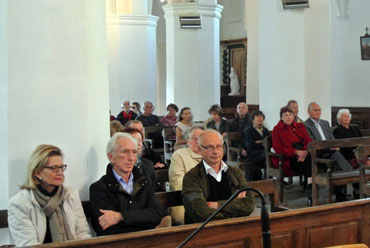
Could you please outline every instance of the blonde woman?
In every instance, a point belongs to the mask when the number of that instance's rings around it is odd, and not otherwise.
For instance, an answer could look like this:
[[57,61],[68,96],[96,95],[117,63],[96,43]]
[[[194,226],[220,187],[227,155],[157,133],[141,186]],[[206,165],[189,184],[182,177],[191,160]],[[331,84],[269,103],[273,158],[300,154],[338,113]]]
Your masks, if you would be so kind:
[[90,230],[86,220],[77,190],[63,185],[64,179],[64,172],[68,166],[63,163],[63,156],[62,152],[58,147],[51,145],[39,145],[33,152],[28,163],[28,171],[26,183],[21,186],[21,191],[16,195],[10,199],[8,211],[8,220],[10,232],[16,246],[30,246],[47,243],[81,239],[85,239],[91,237]]

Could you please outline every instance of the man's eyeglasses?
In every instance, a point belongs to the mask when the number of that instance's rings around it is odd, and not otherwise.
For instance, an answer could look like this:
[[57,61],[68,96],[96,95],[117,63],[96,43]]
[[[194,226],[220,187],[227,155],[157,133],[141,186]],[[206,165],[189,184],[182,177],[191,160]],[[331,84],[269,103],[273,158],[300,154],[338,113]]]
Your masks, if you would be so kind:
[[205,149],[210,152],[217,150],[219,151],[223,150],[223,145],[217,145],[215,146],[211,145],[205,146],[201,145],[199,146]]
[[67,165],[65,164],[61,166],[44,166],[43,168],[49,169],[53,172],[58,172],[60,170],[65,171],[67,167]]

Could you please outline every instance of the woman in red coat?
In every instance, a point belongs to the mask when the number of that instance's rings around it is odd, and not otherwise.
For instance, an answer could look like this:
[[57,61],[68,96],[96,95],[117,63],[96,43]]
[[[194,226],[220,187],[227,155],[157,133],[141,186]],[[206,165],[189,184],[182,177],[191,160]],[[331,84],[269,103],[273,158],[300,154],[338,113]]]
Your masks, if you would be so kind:
[[[278,123],[273,129],[272,134],[272,146],[276,153],[284,154],[283,168],[286,176],[292,176],[295,174],[301,174],[305,175],[305,185],[307,185],[308,178],[311,177],[311,160],[307,150],[307,146],[312,141],[306,130],[304,124],[295,122],[293,112],[288,106],[286,106],[281,108],[280,113],[280,117],[281,119]],[[273,162],[274,166],[278,167],[278,162],[277,158],[273,158]]]

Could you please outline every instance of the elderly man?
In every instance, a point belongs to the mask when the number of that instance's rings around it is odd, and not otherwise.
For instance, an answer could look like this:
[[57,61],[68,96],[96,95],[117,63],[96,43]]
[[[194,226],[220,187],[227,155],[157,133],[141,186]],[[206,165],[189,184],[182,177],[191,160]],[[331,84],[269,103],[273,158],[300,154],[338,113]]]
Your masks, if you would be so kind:
[[159,201],[155,196],[151,180],[148,176],[146,176],[134,166],[137,159],[137,142],[131,135],[124,133],[117,133],[111,137],[107,145],[107,155],[110,162],[107,167],[106,174],[99,180],[90,186],[90,199],[92,211],[92,225],[98,236],[116,234],[137,231],[154,228],[158,226],[165,214],[165,212]]
[[[332,132],[328,121],[320,119],[321,115],[321,109],[320,105],[314,102],[311,102],[308,107],[308,111],[309,117],[304,123],[305,126],[309,134],[313,140],[326,140],[335,139]],[[323,158],[328,158],[334,160],[334,169],[338,170],[349,171],[353,170],[352,166],[350,165],[339,151],[339,148],[332,148],[331,150],[327,150],[321,151],[318,155]],[[346,197],[343,191],[344,188],[341,186],[335,188],[336,198],[336,202],[347,201]]]
[[130,101],[126,100],[124,102],[123,100],[121,104],[122,110],[118,115],[117,114],[116,120],[120,121],[122,125],[125,125],[126,122],[132,120],[136,120],[134,119],[138,116],[137,115],[135,112],[131,111],[131,108]]
[[[152,114],[154,110],[154,106],[153,105],[150,101],[146,101],[144,104],[144,113],[139,116],[135,119],[141,121],[144,127],[157,126],[161,125],[159,117],[156,115]],[[163,143],[163,138],[161,133],[150,133],[148,138],[149,138],[153,140],[153,148],[163,148],[164,142]]]
[[294,117],[294,121],[298,123],[303,123],[303,120],[300,118],[299,118],[298,114],[299,110],[297,101],[295,100],[291,100],[287,103],[287,107],[288,106],[292,109]]
[[[248,113],[248,105],[244,102],[240,102],[237,106],[237,116],[231,123],[230,128],[230,132],[239,132],[243,134],[244,130],[252,126],[252,121],[251,117]],[[237,147],[242,148],[242,156],[246,157],[247,156],[247,152],[243,144],[242,140],[240,141],[234,141],[233,146]]]
[[[203,159],[201,162],[192,169],[184,176],[182,193],[183,197],[183,201],[185,208],[185,223],[192,223],[201,222],[205,220],[213,213],[237,190],[246,186],[247,183],[240,169],[226,165],[222,160],[223,154],[223,138],[216,130],[207,130],[199,136],[200,153]],[[242,192],[231,203],[215,216],[215,219],[221,219],[245,216],[249,215],[254,210],[254,198],[251,193]]]
[[154,107],[152,103],[153,102],[147,101],[144,104],[144,110],[143,114],[137,117],[136,120],[140,120],[142,123],[144,127],[152,126],[156,126],[160,125],[160,121],[158,116],[153,114],[152,114],[154,110]]
[[[194,167],[201,162],[202,158],[200,154],[200,149],[198,141],[200,134],[204,132],[204,126],[200,125],[194,125],[186,132],[185,137],[188,141],[187,142],[188,148],[181,148],[175,151],[171,158],[171,162],[169,170],[169,174],[170,190],[182,190],[182,183],[184,175]],[[184,224],[184,207],[181,206],[177,207],[173,207],[171,210],[171,215],[173,220],[181,224]]]

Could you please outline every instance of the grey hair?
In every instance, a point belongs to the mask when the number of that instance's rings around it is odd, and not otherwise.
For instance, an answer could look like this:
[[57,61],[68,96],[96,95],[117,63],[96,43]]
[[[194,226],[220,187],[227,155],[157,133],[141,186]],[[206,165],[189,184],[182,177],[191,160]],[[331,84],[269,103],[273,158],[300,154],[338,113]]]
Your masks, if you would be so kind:
[[131,134],[119,132],[117,133],[115,133],[110,139],[107,144],[106,150],[107,156],[109,153],[113,153],[116,150],[117,146],[117,141],[122,138],[130,139],[131,143],[132,141],[137,149],[137,140],[130,135]]
[[187,139],[185,140],[189,139],[190,135],[194,130],[199,129],[204,131],[205,130],[206,130],[205,126],[202,124],[194,124],[187,130],[186,131],[184,135],[184,139]]
[[340,109],[337,114],[337,121],[339,125],[341,125],[341,121],[340,121],[342,114],[349,114],[350,120],[352,116],[349,110],[347,109]]
[[221,140],[223,141],[223,138],[221,134],[217,131],[213,129],[207,129],[201,134],[200,135],[198,139],[198,142],[201,146],[203,143],[203,136],[208,133],[213,133],[217,134],[217,135],[220,139]]
[[308,111],[312,109],[312,105],[315,104],[319,105],[319,104],[315,102],[310,102],[312,103],[309,103],[308,107]]
[[127,102],[131,103],[130,100],[122,100],[121,103],[121,107],[123,107],[125,102]]

